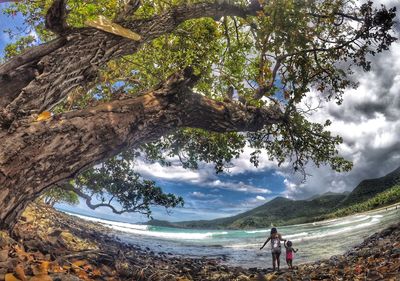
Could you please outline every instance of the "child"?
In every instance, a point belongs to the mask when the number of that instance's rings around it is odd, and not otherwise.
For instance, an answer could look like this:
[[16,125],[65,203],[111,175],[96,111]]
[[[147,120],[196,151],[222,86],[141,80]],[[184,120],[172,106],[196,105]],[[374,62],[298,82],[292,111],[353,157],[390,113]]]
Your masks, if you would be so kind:
[[278,233],[276,228],[272,228],[271,231],[270,235],[263,245],[260,249],[261,250],[263,249],[266,244],[270,241],[271,241],[271,250],[273,266],[273,271],[275,271],[276,267],[276,263],[279,272],[280,268],[280,259],[281,249],[281,245],[280,241],[285,241],[287,240],[283,239],[280,233]]
[[299,250],[297,249],[292,248],[292,243],[291,241],[287,241],[284,245],[285,245],[286,251],[286,260],[287,264],[290,269],[293,269],[292,263],[293,257],[294,259],[294,254],[292,253],[295,253]]

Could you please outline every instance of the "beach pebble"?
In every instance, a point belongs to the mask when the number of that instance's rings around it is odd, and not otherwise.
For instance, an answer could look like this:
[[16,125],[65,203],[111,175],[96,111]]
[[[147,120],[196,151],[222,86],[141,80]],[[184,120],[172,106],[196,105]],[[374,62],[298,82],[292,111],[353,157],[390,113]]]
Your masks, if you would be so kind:
[[60,273],[52,275],[53,281],[82,281],[81,279],[75,276],[70,274],[65,274]]
[[7,261],[8,257],[9,250],[7,249],[3,250],[0,250],[0,262],[2,262]]

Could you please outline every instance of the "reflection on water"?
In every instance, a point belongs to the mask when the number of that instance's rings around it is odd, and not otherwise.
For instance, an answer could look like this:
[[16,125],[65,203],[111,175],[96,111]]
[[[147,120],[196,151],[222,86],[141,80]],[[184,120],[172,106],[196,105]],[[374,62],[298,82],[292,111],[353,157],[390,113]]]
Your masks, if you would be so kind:
[[[117,235],[124,241],[143,247],[149,248],[155,252],[162,252],[193,257],[224,257],[228,265],[239,265],[245,267],[271,267],[271,257],[268,244],[263,251],[258,250],[269,234],[270,229],[244,230],[203,230],[181,229],[140,225],[116,222],[80,216],[85,219],[99,222],[119,231]],[[382,210],[326,221],[306,224],[277,227],[283,238],[293,241],[293,247],[299,249],[295,257],[295,264],[313,261],[343,253],[362,241],[367,237],[398,221],[400,217],[400,210],[393,209],[387,210]]]

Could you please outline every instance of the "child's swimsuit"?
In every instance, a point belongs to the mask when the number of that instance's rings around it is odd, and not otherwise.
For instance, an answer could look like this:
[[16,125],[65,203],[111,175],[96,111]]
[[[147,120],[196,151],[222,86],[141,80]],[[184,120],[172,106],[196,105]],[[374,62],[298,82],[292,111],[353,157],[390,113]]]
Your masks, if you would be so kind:
[[278,254],[278,256],[281,252],[281,248],[280,239],[278,235],[277,237],[273,238],[271,236],[271,250],[272,254]]
[[289,250],[287,250],[286,253],[286,259],[289,260],[293,260],[293,251]]

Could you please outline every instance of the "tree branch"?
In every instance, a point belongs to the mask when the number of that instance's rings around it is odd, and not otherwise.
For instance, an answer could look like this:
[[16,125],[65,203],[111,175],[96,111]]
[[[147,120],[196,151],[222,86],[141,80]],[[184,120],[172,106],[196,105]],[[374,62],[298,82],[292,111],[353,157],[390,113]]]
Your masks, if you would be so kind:
[[141,0],[124,0],[125,4],[121,12],[117,14],[115,22],[121,22],[125,20],[129,17],[133,15],[138,8],[139,8],[141,4]]
[[34,192],[40,192],[44,189],[56,183],[72,177],[98,162],[117,154],[127,147],[136,147],[155,140],[179,128],[188,127],[204,129],[217,132],[242,131],[256,131],[267,125],[283,122],[283,113],[275,106],[260,108],[249,106],[234,102],[219,102],[195,93],[191,90],[197,79],[188,69],[186,72],[173,75],[164,83],[148,93],[128,99],[109,102],[92,108],[60,114],[41,122],[33,122],[17,128],[14,132],[7,133],[7,138],[2,138],[2,145],[0,149],[0,186],[12,188],[16,190],[24,190],[24,186],[35,183]]
[[[150,19],[138,20],[125,19],[120,25],[131,29],[142,36],[142,41],[138,42],[90,28],[84,28],[75,30],[68,35],[68,43],[57,49],[50,48],[49,53],[43,49],[49,49],[48,43],[36,48],[36,55],[28,56],[25,60],[30,62],[34,59],[40,69],[40,75],[26,84],[19,85],[13,92],[13,99],[0,113],[0,124],[4,127],[10,127],[15,120],[24,118],[32,114],[50,110],[65,98],[74,89],[79,86],[88,85],[98,77],[98,69],[110,60],[134,53],[144,44],[164,34],[171,32],[181,23],[187,20],[205,17],[238,16],[244,17],[255,14],[260,6],[254,3],[246,7],[240,7],[224,3],[220,4],[216,3],[200,3],[189,5],[183,5],[173,8],[166,12]],[[5,66],[1,66],[0,74],[16,66],[22,66],[18,58],[10,60]],[[40,53],[44,57],[38,57]]]
[[199,3],[188,5],[181,5],[170,9],[162,14],[157,15],[150,19],[140,20],[132,20],[128,18],[121,22],[122,26],[129,28],[150,40],[151,40],[163,34],[171,32],[180,24],[187,20],[209,17],[216,19],[226,16],[236,16],[244,18],[248,16],[255,16],[261,7],[257,0],[252,0],[250,5],[246,7],[242,7],[230,4],[229,1],[218,1],[215,3]]
[[114,206],[109,203],[103,203],[93,204],[92,201],[92,197],[83,192],[80,188],[75,188],[72,184],[68,183],[67,183],[60,185],[55,185],[58,187],[63,189],[67,191],[71,191],[75,192],[78,196],[85,200],[86,205],[91,209],[94,210],[100,207],[107,207],[111,209],[115,214],[121,214],[125,212],[134,212],[134,209],[130,210],[126,210],[122,209],[120,211],[115,208]]
[[53,32],[57,34],[63,34],[68,28],[66,21],[67,13],[66,4],[66,0],[53,0],[53,2],[51,6],[47,12],[45,20],[45,24],[46,28]]

